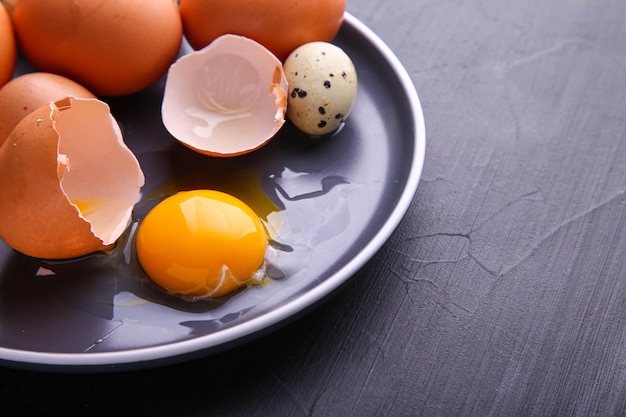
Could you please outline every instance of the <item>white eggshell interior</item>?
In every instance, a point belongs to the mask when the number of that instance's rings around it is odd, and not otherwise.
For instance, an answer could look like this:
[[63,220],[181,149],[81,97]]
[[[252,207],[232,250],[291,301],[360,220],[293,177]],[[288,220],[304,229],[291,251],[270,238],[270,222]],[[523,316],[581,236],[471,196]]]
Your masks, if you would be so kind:
[[115,242],[128,225],[133,207],[144,183],[144,177],[136,157],[125,144],[118,124],[111,114],[108,105],[96,99],[81,99],[70,97],[50,104],[54,128],[59,135],[57,160],[59,181],[62,189],[68,199],[77,209],[81,217],[90,223],[92,232],[107,245]]
[[253,40],[238,35],[224,35],[202,49],[183,56],[169,68],[162,106],[162,120],[167,130],[178,140],[195,149],[220,154],[239,154],[259,147],[273,137],[285,122],[287,82],[280,61],[267,49]]

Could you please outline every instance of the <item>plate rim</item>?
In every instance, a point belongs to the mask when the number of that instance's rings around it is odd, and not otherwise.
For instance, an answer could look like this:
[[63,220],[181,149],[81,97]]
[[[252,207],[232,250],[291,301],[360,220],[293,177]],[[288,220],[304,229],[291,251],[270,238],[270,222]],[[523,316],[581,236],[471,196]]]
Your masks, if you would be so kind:
[[382,58],[388,62],[402,87],[411,110],[414,133],[413,141],[415,147],[408,175],[401,194],[389,216],[372,239],[352,258],[336,272],[305,293],[277,308],[252,319],[211,334],[160,345],[108,352],[72,353],[31,351],[0,346],[0,364],[8,366],[41,370],[49,368],[67,371],[88,371],[137,368],[145,367],[149,364],[179,362],[194,356],[208,356],[208,350],[220,351],[226,349],[234,343],[242,343],[249,338],[257,337],[303,314],[337,290],[359,271],[382,247],[399,225],[408,210],[417,190],[423,168],[425,156],[426,138],[424,117],[420,99],[410,76],[398,58],[388,45],[370,27],[346,10],[343,24],[350,26],[369,41],[375,48]]

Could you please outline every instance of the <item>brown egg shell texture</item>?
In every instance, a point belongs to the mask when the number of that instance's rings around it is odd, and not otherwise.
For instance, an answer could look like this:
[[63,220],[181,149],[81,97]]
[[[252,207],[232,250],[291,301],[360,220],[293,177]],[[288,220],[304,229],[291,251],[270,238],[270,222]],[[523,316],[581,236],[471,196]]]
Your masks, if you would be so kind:
[[121,133],[106,104],[96,99],[66,98],[39,108],[25,117],[15,128],[0,149],[0,223],[0,238],[14,249],[27,255],[40,258],[72,258],[110,247],[128,226],[132,208],[145,179],[135,157],[123,143]]
[[33,72],[16,77],[0,88],[0,146],[18,123],[28,114],[38,108],[48,103],[71,95],[81,98],[96,98],[93,93],[80,84],[68,78],[56,74],[41,72]]

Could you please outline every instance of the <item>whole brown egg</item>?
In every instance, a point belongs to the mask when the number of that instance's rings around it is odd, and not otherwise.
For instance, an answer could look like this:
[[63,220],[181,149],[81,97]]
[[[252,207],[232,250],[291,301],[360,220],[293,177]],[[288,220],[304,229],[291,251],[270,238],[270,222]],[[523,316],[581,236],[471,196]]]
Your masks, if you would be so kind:
[[192,47],[199,50],[220,36],[227,34],[235,34],[250,38],[263,45],[283,61],[294,49],[303,44],[315,41],[330,41],[336,36],[342,23],[345,10],[345,0],[308,0],[304,1],[280,0],[180,0],[180,14],[183,22],[184,32]]
[[0,2],[0,86],[4,85],[12,77],[16,62],[17,53],[15,39],[11,22],[9,15],[3,4]]
[[118,96],[137,92],[152,84],[165,74],[169,66],[177,57],[182,41],[182,25],[176,2],[172,0],[111,0],[103,1],[77,0],[60,2],[56,0],[17,0],[13,12],[13,20],[18,44],[26,58],[39,70],[63,75],[78,82],[99,96]]

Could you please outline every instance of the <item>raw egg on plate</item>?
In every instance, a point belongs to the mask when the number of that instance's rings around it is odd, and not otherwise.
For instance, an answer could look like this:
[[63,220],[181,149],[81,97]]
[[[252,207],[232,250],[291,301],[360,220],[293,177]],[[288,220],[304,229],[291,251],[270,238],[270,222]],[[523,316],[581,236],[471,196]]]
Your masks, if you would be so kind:
[[0,87],[11,79],[16,64],[17,54],[17,49],[13,29],[9,15],[6,9],[2,3],[0,3]]
[[39,70],[61,74],[77,81],[99,96],[118,96],[137,92],[157,81],[165,72],[178,55],[182,40],[182,25],[176,2],[172,0],[111,0],[103,1],[77,0],[60,2],[56,0],[17,0],[13,12],[13,21],[18,43],[25,57]]
[[223,35],[204,48],[181,57],[169,69],[163,98],[161,115],[165,127],[177,140],[197,152],[214,156],[235,156],[250,152],[262,146],[272,138],[284,124],[287,104],[287,83],[281,62],[267,49],[253,40],[238,35]]
[[221,296],[240,288],[252,280],[260,280],[264,277],[263,266],[268,243],[267,236],[263,225],[253,210],[243,202],[232,195],[213,190],[193,190],[180,192],[163,200],[149,212],[139,227],[136,238],[136,246],[138,259],[145,272],[158,285],[169,292],[190,299],[213,298]]
[[106,104],[96,99],[83,99],[68,97],[40,107],[20,121],[0,148],[0,238],[13,249],[33,257],[53,259],[70,258],[110,248],[129,226],[132,209],[145,179],[136,158],[124,143],[120,129]]
[[180,13],[183,24],[184,32],[192,47],[201,49],[220,36],[226,34],[237,34],[253,39],[263,45],[283,61],[297,46],[314,41],[330,41],[336,36],[342,23],[345,10],[345,0],[319,0],[295,1],[273,0],[180,0]]
[[0,146],[11,131],[27,114],[48,103],[71,95],[80,98],[95,98],[94,94],[81,85],[72,80],[62,76],[50,73],[34,72],[16,77],[0,88]]

